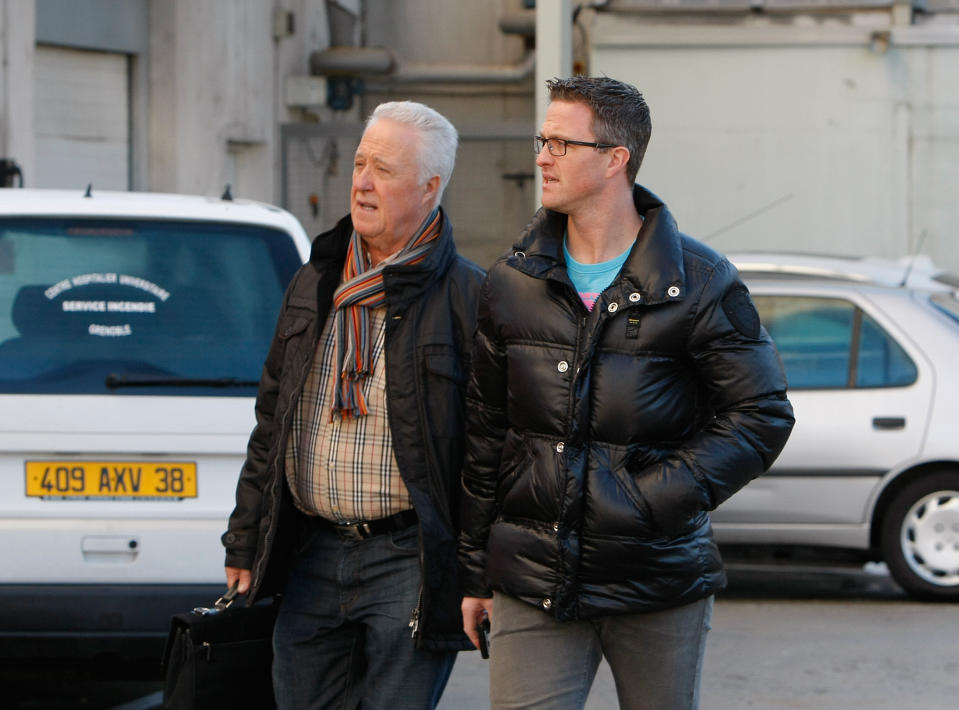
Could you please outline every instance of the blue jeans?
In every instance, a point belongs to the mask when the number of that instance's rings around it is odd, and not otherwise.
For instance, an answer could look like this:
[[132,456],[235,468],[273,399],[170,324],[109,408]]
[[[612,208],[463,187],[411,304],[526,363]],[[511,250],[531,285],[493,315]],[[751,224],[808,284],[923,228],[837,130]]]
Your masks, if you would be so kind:
[[305,531],[293,560],[274,630],[274,690],[279,710],[378,708],[395,710],[435,708],[446,685],[456,657],[455,652],[433,652],[416,648],[408,625],[419,596],[418,526],[361,540],[342,540],[335,531],[312,524],[301,526]]
[[700,681],[707,633],[710,627],[713,598],[658,612],[617,615],[582,621],[561,622],[538,608],[500,593],[495,593],[491,621],[490,662],[491,707],[495,709],[568,710],[583,708],[601,659],[605,656],[613,674],[620,707],[631,710],[694,710],[698,708]]

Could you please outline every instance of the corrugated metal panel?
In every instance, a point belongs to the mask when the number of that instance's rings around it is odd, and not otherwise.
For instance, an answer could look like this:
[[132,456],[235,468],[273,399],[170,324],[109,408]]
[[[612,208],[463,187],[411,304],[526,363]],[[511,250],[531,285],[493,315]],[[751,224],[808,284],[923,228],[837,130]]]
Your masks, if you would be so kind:
[[130,113],[128,61],[127,55],[68,49],[41,45],[36,48],[34,70],[34,101],[36,160],[36,187],[81,189],[91,182],[96,188],[126,190],[130,188]]

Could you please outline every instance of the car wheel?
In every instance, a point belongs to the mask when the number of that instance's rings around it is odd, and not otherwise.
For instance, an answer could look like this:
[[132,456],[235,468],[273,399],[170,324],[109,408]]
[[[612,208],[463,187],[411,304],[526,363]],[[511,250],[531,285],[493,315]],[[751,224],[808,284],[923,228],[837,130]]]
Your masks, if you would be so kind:
[[925,476],[909,484],[898,493],[891,503],[882,527],[881,544],[884,558],[894,579],[908,592],[917,597],[932,600],[959,600],[959,472],[941,472]]

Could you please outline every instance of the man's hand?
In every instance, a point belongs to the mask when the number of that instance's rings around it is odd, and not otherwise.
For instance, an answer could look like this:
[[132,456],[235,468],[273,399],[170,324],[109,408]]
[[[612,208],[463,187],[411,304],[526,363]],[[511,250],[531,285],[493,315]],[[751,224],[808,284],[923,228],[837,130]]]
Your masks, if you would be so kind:
[[251,570],[226,566],[225,569],[226,574],[227,588],[232,588],[233,584],[238,582],[238,594],[243,595],[249,591],[251,583]]
[[464,597],[461,606],[464,631],[470,639],[475,647],[479,649],[479,639],[476,627],[486,618],[492,619],[493,605],[493,598]]

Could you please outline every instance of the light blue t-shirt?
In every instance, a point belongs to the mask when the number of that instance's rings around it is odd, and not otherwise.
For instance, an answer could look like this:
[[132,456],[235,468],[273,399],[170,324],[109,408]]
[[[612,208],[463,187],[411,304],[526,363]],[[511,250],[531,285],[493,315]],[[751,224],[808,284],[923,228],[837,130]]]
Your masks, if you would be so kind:
[[585,264],[578,262],[572,258],[567,248],[567,241],[564,237],[563,245],[567,266],[567,271],[571,280],[587,309],[591,311],[601,292],[612,283],[624,264],[632,248],[632,245],[620,255],[608,261],[594,264]]

